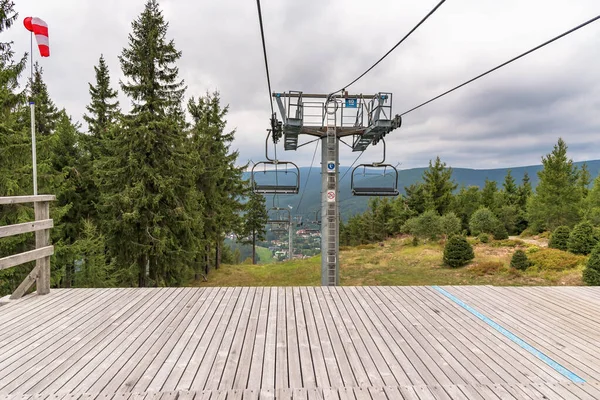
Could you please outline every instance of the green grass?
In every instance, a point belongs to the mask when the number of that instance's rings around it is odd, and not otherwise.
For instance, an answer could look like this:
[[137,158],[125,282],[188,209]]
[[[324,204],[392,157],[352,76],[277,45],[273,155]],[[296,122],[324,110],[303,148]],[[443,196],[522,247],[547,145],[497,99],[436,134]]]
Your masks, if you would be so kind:
[[272,253],[270,252],[268,248],[257,246],[256,248],[257,258],[257,262],[261,264],[270,264],[275,262],[275,261],[272,257]]
[[[465,267],[453,269],[442,264],[443,243],[432,242],[413,247],[410,238],[388,240],[382,245],[365,245],[354,247],[344,247],[340,253],[340,273],[342,285],[582,285],[581,274],[583,259],[576,265],[569,263],[568,268],[558,268],[546,265],[551,260],[562,260],[566,257],[559,257],[553,249],[539,249],[538,252],[549,252],[547,257],[542,257],[545,263],[542,268],[534,267],[522,273],[509,267],[511,255],[517,247],[525,249],[527,245],[508,241],[503,245],[496,242],[474,245],[475,257],[472,263]],[[319,256],[307,259],[258,265],[225,265],[209,274],[208,282],[193,282],[195,286],[319,286],[321,261]]]

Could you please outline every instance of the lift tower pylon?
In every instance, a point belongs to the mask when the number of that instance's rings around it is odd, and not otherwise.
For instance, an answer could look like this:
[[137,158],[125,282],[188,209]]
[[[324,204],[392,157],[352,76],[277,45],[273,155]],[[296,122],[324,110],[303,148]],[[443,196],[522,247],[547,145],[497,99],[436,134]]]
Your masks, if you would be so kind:
[[352,147],[353,151],[363,151],[371,144],[376,145],[386,134],[401,126],[401,116],[392,117],[392,94],[382,92],[371,95],[350,95],[346,92],[327,94],[309,94],[298,91],[271,94],[277,103],[281,118],[274,126],[279,127],[278,134],[273,136],[274,139],[283,136],[285,150],[296,150],[298,146],[298,138],[302,133],[320,138],[322,143],[321,175],[322,179],[321,192],[321,253],[322,257],[321,274],[321,285],[326,286],[338,286],[340,281],[339,264],[339,214],[338,210],[339,178],[339,138],[353,136]]

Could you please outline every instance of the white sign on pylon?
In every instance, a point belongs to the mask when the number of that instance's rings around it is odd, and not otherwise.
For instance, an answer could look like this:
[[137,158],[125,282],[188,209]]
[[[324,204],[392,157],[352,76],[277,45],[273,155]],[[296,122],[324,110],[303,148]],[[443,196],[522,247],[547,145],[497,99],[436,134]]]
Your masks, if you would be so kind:
[[335,190],[328,190],[327,193],[327,201],[330,202],[335,202],[336,197],[336,193]]

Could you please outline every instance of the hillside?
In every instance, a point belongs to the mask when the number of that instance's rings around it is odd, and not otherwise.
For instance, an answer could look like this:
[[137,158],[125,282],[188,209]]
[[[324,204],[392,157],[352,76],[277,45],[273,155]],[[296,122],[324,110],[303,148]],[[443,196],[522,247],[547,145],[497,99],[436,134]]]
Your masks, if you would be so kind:
[[[315,211],[320,208],[320,192],[321,188],[320,167],[313,167],[311,172],[309,167],[301,167],[300,171],[301,179],[301,192],[297,195],[279,196],[279,206],[286,206],[291,205],[298,214],[309,220],[314,218]],[[473,186],[483,187],[486,179],[495,181],[501,185],[509,168],[518,184],[526,172],[528,173],[533,187],[537,186],[538,180],[537,172],[543,168],[540,164],[522,167],[490,169],[453,168],[453,177],[458,186]],[[355,214],[365,212],[370,198],[352,196],[350,190],[350,175],[349,171],[341,182],[339,198],[341,215],[344,220]],[[423,173],[428,168],[414,168],[399,171],[399,181],[398,185],[401,193],[404,193],[404,187],[420,181]],[[592,177],[596,177],[600,172],[600,160],[586,161]],[[358,179],[367,179],[375,185],[385,179],[390,178],[374,177],[365,177],[359,176]],[[349,167],[340,167],[340,177],[344,176]],[[272,196],[267,196],[267,207],[271,207],[273,203]],[[297,208],[303,191],[304,193],[299,211]],[[585,162],[576,162],[575,165],[580,166]],[[244,178],[249,179],[248,172]]]

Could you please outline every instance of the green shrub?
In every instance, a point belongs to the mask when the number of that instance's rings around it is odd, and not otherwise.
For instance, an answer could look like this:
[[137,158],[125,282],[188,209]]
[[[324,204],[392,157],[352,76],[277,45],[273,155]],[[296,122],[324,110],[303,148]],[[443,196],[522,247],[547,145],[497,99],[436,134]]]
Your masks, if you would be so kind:
[[425,212],[417,217],[414,217],[406,221],[402,228],[403,232],[411,234],[420,238],[426,238],[434,240],[438,238],[442,233],[442,226],[441,222],[442,218],[434,211],[429,210]]
[[498,274],[504,267],[503,263],[499,261],[483,261],[475,264],[469,267],[469,272],[477,276],[494,275]]
[[412,245],[416,247],[417,246],[419,245],[419,240],[417,236],[413,236],[412,243]]
[[569,226],[558,226],[552,233],[548,245],[551,248],[559,249],[560,250],[567,251],[568,247],[568,243],[569,237],[571,232]]
[[511,247],[513,248],[519,246],[524,246],[525,244],[526,243],[519,239],[505,239],[503,240],[499,240],[492,243],[491,242],[491,246],[496,247]]
[[480,233],[478,236],[479,241],[482,243],[488,243],[489,241],[489,236],[485,233]]
[[441,217],[440,222],[443,234],[445,234],[448,238],[452,235],[457,234],[461,231],[461,220],[452,212],[446,214]]
[[589,222],[585,221],[576,225],[573,230],[570,234],[567,245],[569,251],[575,254],[581,254],[586,255],[590,253],[595,246],[597,242],[594,232],[593,226]]
[[583,272],[583,281],[589,285],[600,286],[600,245],[597,245],[593,250],[587,262],[586,267]]
[[528,256],[533,265],[540,270],[546,270],[559,271],[577,268],[579,265],[583,265],[585,263],[586,257],[581,255],[576,255],[556,249],[541,248],[537,251],[529,254]]
[[508,232],[503,224],[499,223],[495,228],[493,234],[494,239],[497,240],[504,240],[509,238]]
[[481,233],[493,234],[496,227],[500,223],[497,218],[492,211],[485,207],[482,207],[475,211],[471,217],[469,224],[470,230],[472,235],[477,236]]
[[474,254],[472,246],[468,242],[466,238],[462,236],[452,236],[447,242],[444,248],[443,259],[445,264],[453,268],[462,266],[474,259]]
[[524,251],[519,249],[514,252],[513,255],[511,259],[510,266],[513,268],[523,271],[530,267],[531,263],[527,257],[527,256]]

